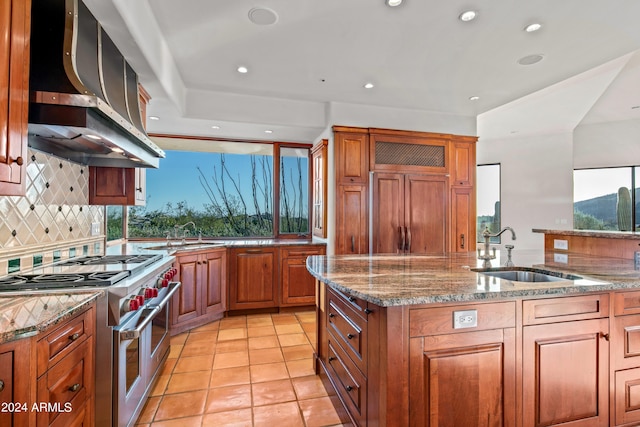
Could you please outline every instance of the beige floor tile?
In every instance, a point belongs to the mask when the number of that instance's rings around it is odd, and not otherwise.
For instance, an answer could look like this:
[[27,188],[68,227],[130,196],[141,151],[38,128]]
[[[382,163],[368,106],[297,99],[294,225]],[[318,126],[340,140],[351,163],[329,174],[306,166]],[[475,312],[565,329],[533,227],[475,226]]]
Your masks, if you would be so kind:
[[170,375],[162,375],[158,377],[158,378],[150,393],[150,396],[159,396],[163,395],[165,391],[170,378]]
[[199,332],[195,333],[195,332],[189,334],[189,336],[186,340],[185,345],[191,344],[199,342],[209,342],[216,341],[218,330],[213,331]]
[[315,324],[317,315],[314,309],[309,311],[301,312],[297,312],[296,315],[300,323],[311,323]]
[[305,377],[292,378],[292,383],[298,400],[301,400],[329,396],[319,376],[314,375],[304,376]]
[[234,316],[232,317],[228,317],[220,320],[220,329],[246,328],[247,324],[247,316]]
[[253,408],[254,422],[254,427],[303,427],[304,425],[297,402],[287,402],[285,403],[256,407]]
[[248,341],[245,339],[243,340],[225,341],[216,343],[216,348],[215,350],[216,354],[221,353],[229,352],[246,351],[248,348]]
[[188,417],[203,414],[207,395],[207,390],[200,390],[191,392],[167,395],[163,397],[155,416],[155,420],[158,421],[166,420],[176,418]]
[[275,325],[275,328],[278,335],[289,334],[299,333],[303,333],[304,332],[302,328],[299,323],[293,323],[291,324]]
[[221,387],[233,385],[250,384],[250,371],[249,366],[240,366],[242,367],[237,367],[214,370],[212,371],[210,383],[210,388]]
[[187,357],[183,354],[177,362],[174,370],[174,374],[179,373],[199,371],[210,371],[212,368],[214,356],[212,355]]
[[250,327],[254,327],[273,326],[273,322],[270,315],[266,314],[268,315],[261,315],[247,316],[247,327],[252,328]]
[[249,338],[248,345],[249,349],[254,349],[271,348],[280,347],[278,339],[276,335],[260,337]]
[[162,368],[159,375],[170,375],[173,371],[174,368],[176,364],[179,359],[177,358],[173,358],[175,359],[167,359],[166,363],[165,364]]
[[304,333],[300,333],[297,334],[278,335],[278,339],[282,347],[294,346],[306,344],[309,344],[309,341]]
[[194,333],[201,332],[214,331],[219,329],[220,325],[220,321],[214,321],[199,327],[190,330],[190,332],[196,332]]
[[137,424],[146,424],[152,422],[161,400],[161,396],[153,396],[148,399],[137,421]]
[[252,414],[252,408],[245,408],[236,410],[213,413],[204,415],[202,421],[202,427],[253,427]]
[[299,323],[298,322],[297,317],[293,314],[285,313],[287,314],[273,314],[272,316],[272,320],[274,325],[295,324]]
[[190,333],[186,332],[170,337],[170,344],[173,345],[179,345],[184,344],[189,334]]
[[196,371],[198,372],[174,373],[170,379],[165,394],[183,393],[191,391],[207,389],[209,387],[210,377],[208,372]]
[[213,368],[214,370],[219,369],[249,365],[248,351],[236,351],[238,352],[221,353],[217,353],[214,358]]
[[265,336],[276,335],[276,331],[273,325],[269,326],[254,326],[256,327],[249,326],[248,329],[248,336],[249,338],[256,337],[261,337]]
[[252,365],[268,363],[283,362],[284,358],[281,349],[277,347],[273,348],[257,349],[249,349],[249,356],[250,364]]
[[200,427],[202,422],[202,416],[197,416],[195,417],[191,417],[175,419],[163,421],[155,422],[150,427]]
[[305,333],[316,333],[316,324],[314,323],[302,323],[301,326]]
[[271,381],[282,379],[288,379],[289,375],[285,363],[273,363],[269,364],[255,365],[250,366],[251,380],[252,383]]
[[168,357],[169,359],[178,358],[182,350],[183,346],[182,344],[177,344],[173,345],[174,344],[170,345],[170,351]]
[[182,350],[181,357],[188,357],[208,355],[213,355],[216,349],[216,343],[214,339],[210,341],[198,341],[189,343],[184,346]]
[[282,350],[284,357],[286,361],[303,359],[308,358],[312,358],[314,352],[312,346],[308,344],[303,345],[293,346],[287,347],[283,347]]
[[313,399],[299,401],[298,403],[303,414],[305,421],[307,427],[319,427],[340,424],[341,422],[340,418],[333,405],[329,397],[322,397]]
[[218,332],[218,342],[226,341],[243,339],[247,338],[247,328],[231,328],[229,329],[220,329]]
[[291,378],[308,376],[311,375],[315,375],[313,359],[302,359],[298,360],[294,360],[286,362],[287,368],[289,372]]
[[296,396],[290,380],[286,379],[287,380],[282,380],[265,382],[252,384],[253,406],[273,405],[272,404],[287,402],[296,400]]
[[251,390],[251,385],[237,385],[235,386],[230,386],[210,389],[205,409],[205,413],[220,412],[245,408],[250,408],[252,405]]

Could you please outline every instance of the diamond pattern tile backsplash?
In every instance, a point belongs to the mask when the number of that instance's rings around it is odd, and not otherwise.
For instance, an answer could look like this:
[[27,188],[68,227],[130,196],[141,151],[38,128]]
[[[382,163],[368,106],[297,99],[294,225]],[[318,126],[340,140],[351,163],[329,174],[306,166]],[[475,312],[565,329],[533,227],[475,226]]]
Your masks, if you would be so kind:
[[[89,171],[87,166],[74,163],[30,149],[28,154],[26,196],[0,196],[0,276],[7,274],[9,260],[15,261],[16,257],[21,258],[20,271],[31,268],[34,256],[42,256],[45,264],[53,259],[53,252],[57,251],[63,259],[75,252],[79,255],[88,251],[92,254],[101,251],[104,238],[104,206],[88,206]],[[97,236],[91,236],[91,223],[100,223],[101,234]]]

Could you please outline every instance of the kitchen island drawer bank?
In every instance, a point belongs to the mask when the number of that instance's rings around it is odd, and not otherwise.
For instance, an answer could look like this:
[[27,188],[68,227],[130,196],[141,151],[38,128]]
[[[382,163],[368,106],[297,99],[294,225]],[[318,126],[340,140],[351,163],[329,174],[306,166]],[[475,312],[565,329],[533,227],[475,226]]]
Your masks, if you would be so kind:
[[317,280],[317,373],[330,383],[357,426],[615,426],[637,426],[640,422],[640,408],[635,404],[640,398],[640,275],[630,260],[571,254],[567,264],[555,264],[553,255],[522,251],[515,258],[514,270],[533,271],[550,277],[546,282],[524,282],[495,277],[495,273],[505,269],[496,260],[490,269],[479,269],[474,254],[449,253],[442,256],[398,256],[394,255],[309,257],[306,267]]

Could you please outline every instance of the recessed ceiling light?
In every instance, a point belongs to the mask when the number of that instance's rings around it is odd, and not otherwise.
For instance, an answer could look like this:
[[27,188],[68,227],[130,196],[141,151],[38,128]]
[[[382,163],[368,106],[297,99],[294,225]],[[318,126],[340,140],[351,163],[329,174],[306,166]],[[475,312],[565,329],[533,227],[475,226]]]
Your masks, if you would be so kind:
[[386,0],[385,2],[387,6],[391,7],[395,7],[401,5],[403,0]]
[[116,147],[111,148],[112,151],[116,153],[121,153],[125,152],[121,149]]
[[157,121],[161,119],[157,116],[149,116],[149,119],[152,120]]
[[477,12],[472,10],[470,10],[464,12],[459,15],[459,19],[464,22],[466,22],[471,21],[477,17]]
[[473,96],[469,97],[470,102],[471,101],[474,101],[479,100],[479,96]]
[[84,135],[88,138],[95,140],[99,140],[102,138],[99,136],[90,134],[86,134],[88,135]]
[[214,125],[210,127],[213,129],[217,129],[215,130],[220,129],[220,126]]
[[257,7],[251,9],[248,13],[249,20],[257,25],[271,25],[277,22],[278,16],[275,11],[267,8],[261,7]]
[[545,57],[541,54],[531,54],[533,55],[528,55],[519,59],[517,63],[521,65],[531,65],[535,64],[539,62]]
[[244,74],[248,72],[248,68],[244,66],[239,66],[237,69],[238,72]]
[[542,26],[542,24],[538,23],[533,23],[529,25],[527,25],[524,29],[524,31],[529,32],[534,32],[540,30]]
[[271,130],[265,130],[264,132],[267,134],[271,134],[274,132]]
[[370,89],[374,87],[374,84],[372,83],[365,83],[363,87],[367,89]]
[[130,159],[135,162],[140,162],[140,159],[133,157]]

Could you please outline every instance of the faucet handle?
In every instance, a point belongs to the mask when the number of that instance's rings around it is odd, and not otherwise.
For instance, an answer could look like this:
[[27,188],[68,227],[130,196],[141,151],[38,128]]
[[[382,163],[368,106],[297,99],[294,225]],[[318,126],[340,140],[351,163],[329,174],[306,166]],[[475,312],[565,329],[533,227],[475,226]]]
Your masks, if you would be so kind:
[[505,248],[509,250],[513,249],[514,247],[514,245],[505,245]]

